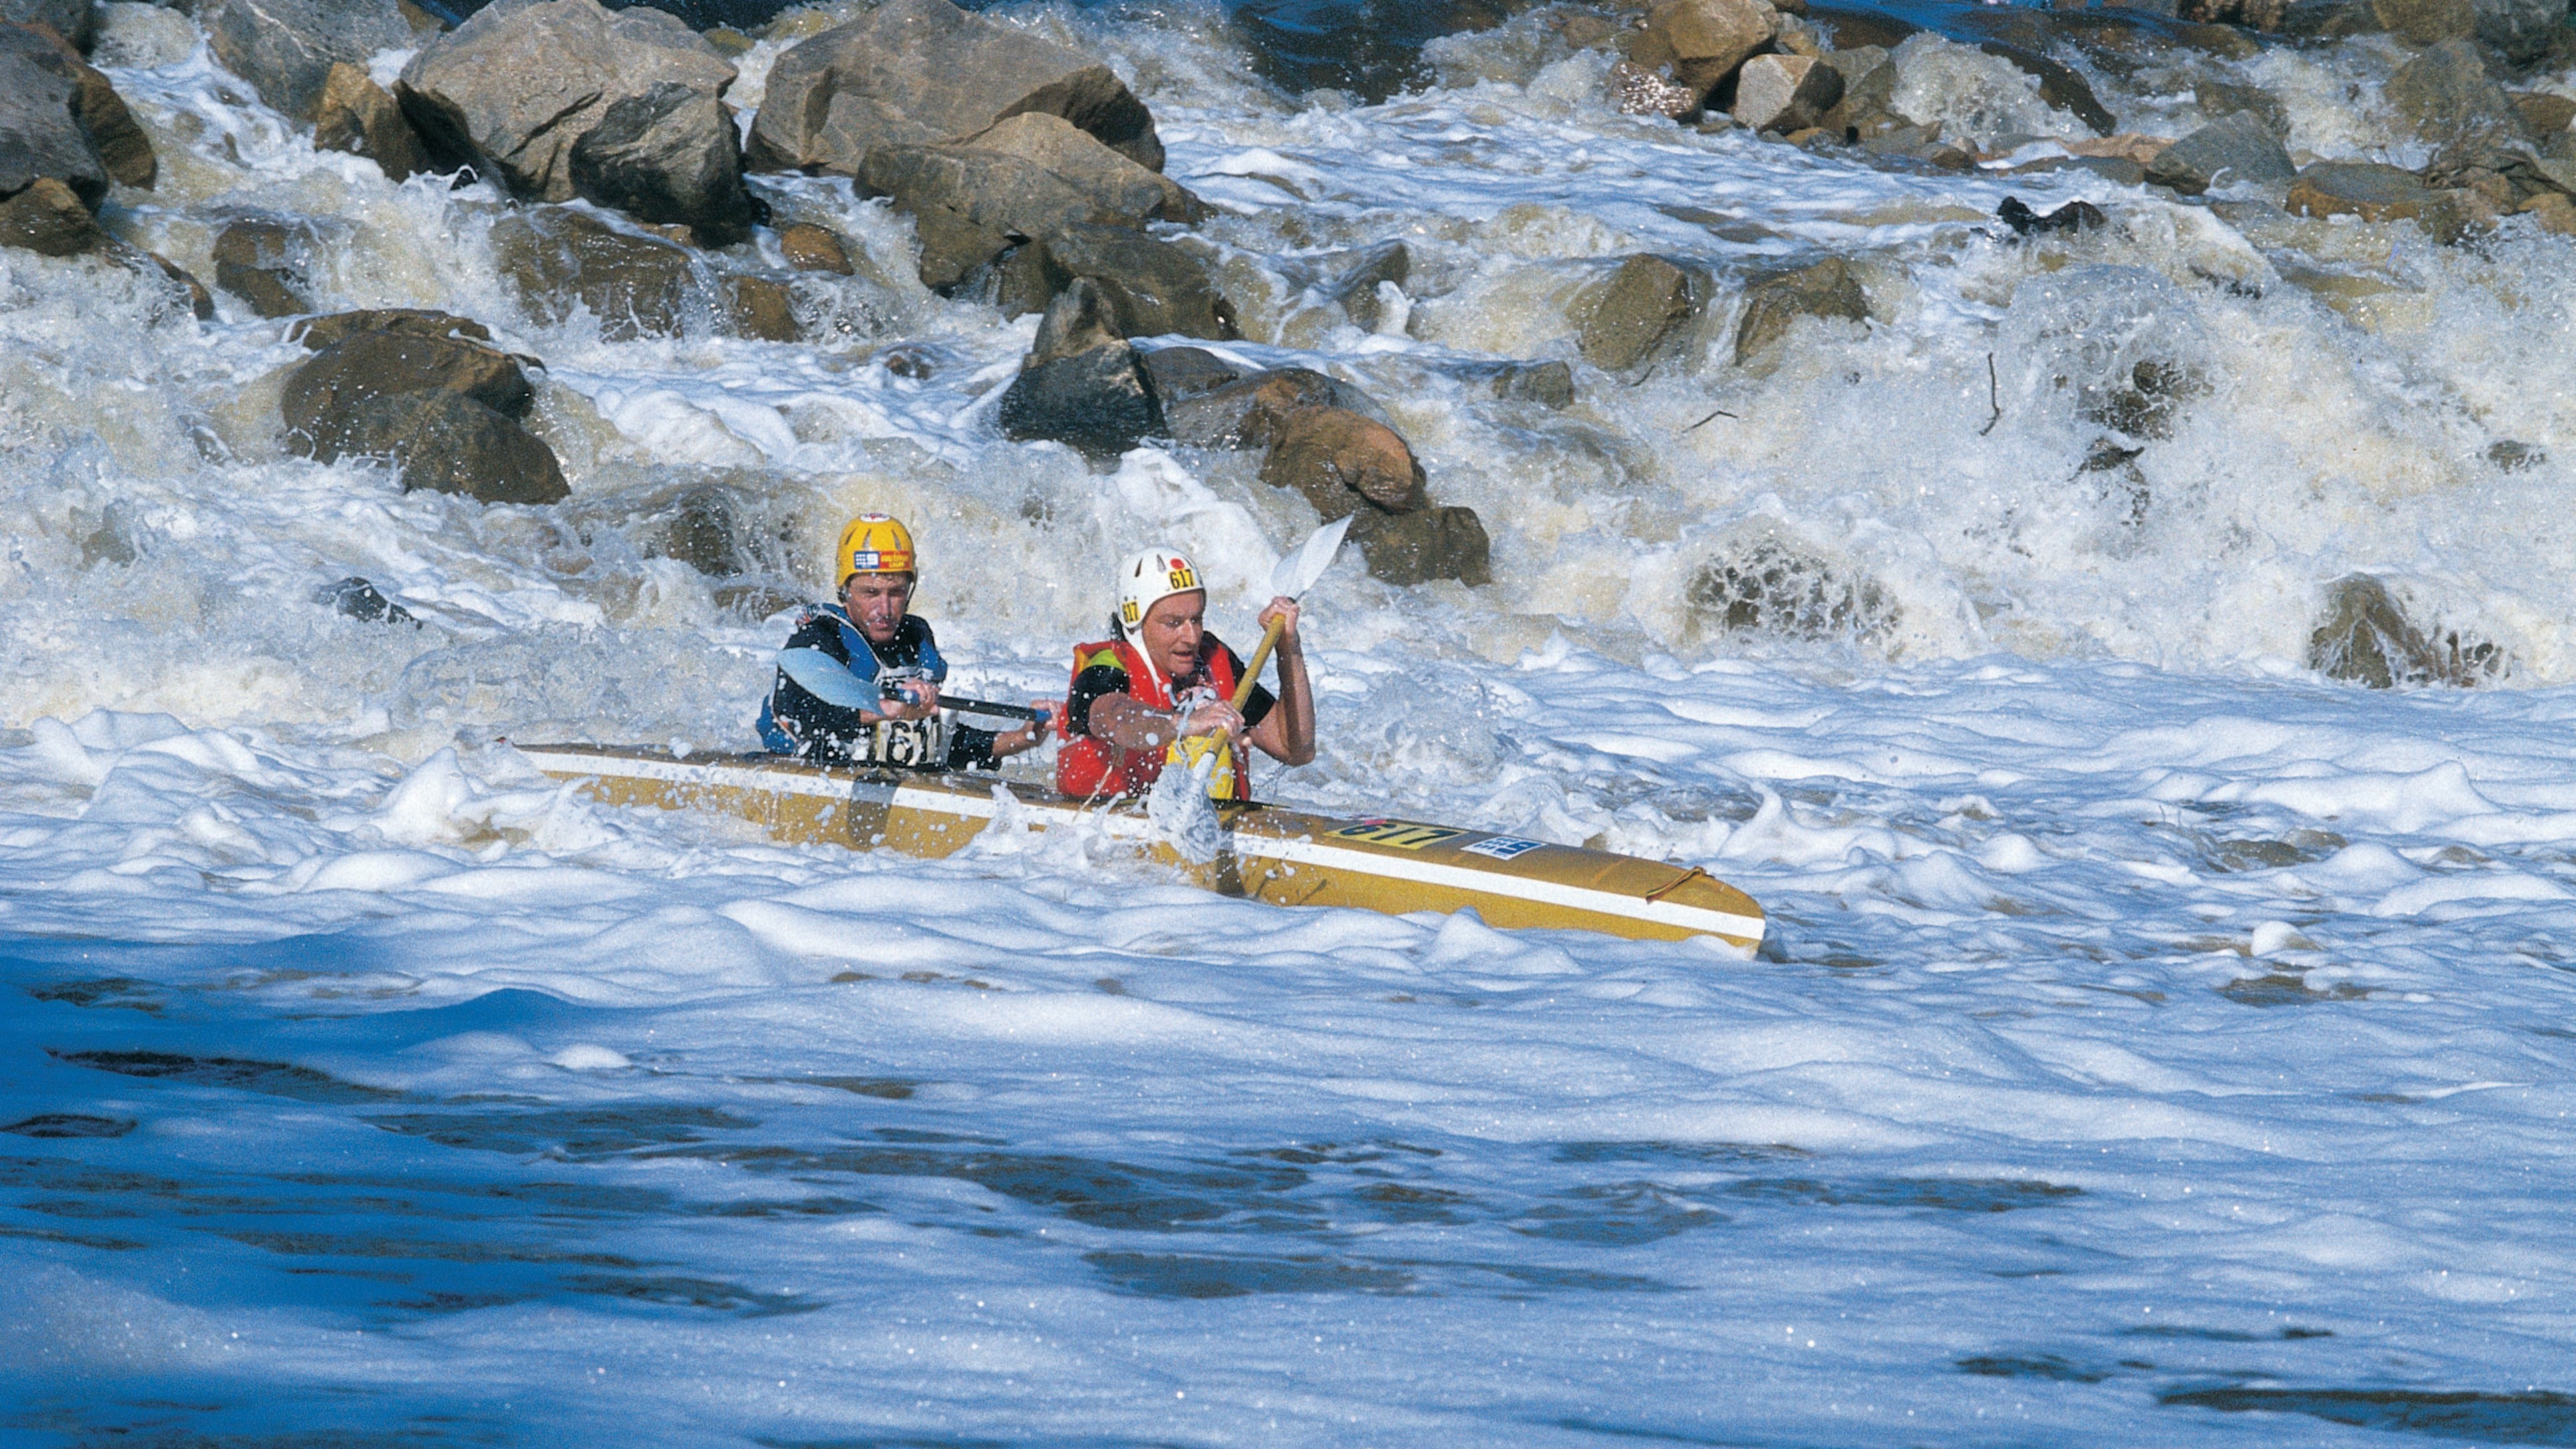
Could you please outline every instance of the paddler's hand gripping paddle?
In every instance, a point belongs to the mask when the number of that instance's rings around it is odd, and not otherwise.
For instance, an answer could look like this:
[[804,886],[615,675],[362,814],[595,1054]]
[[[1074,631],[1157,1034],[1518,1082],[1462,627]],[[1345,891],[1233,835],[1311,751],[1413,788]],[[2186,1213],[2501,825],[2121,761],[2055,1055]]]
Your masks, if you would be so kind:
[[[1297,549],[1280,559],[1271,578],[1271,595],[1298,599],[1318,581],[1331,566],[1355,515],[1347,515],[1323,525]],[[1285,620],[1273,619],[1239,681],[1230,705],[1239,713],[1247,703],[1264,666],[1283,636]]]

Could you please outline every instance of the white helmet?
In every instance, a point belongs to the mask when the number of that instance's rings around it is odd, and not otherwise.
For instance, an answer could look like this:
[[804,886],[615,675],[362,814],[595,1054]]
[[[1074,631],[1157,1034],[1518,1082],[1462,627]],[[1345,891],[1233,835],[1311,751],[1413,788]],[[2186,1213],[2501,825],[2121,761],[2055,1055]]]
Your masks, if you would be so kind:
[[1132,555],[1120,565],[1117,623],[1126,637],[1132,641],[1139,636],[1146,613],[1157,601],[1176,594],[1205,588],[1194,565],[1185,555],[1171,549],[1151,548]]

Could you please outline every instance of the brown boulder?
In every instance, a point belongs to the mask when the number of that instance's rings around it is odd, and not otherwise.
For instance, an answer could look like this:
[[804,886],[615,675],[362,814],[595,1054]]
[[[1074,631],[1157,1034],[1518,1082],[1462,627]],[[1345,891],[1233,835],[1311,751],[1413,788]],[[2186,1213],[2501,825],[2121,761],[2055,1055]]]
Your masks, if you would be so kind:
[[485,343],[492,341],[490,331],[479,322],[430,309],[362,309],[316,317],[289,326],[288,339],[301,342],[309,350],[320,351],[363,333],[395,333]]
[[331,69],[339,62],[364,66],[375,52],[411,45],[414,39],[394,0],[221,0],[203,15],[210,48],[225,69],[249,82],[266,104],[300,121],[315,116]]
[[735,334],[748,339],[784,342],[800,341],[803,333],[794,315],[792,292],[786,283],[771,277],[743,275],[727,279],[725,290]]
[[533,404],[533,393],[516,358],[474,340],[427,330],[443,320],[460,332],[475,324],[416,312],[384,314],[398,330],[351,330],[368,314],[346,314],[316,323],[326,335],[346,331],[342,339],[324,346],[290,376],[280,401],[290,449],[324,463],[354,456],[387,458],[401,468],[405,488],[465,493],[487,502],[550,503],[569,491],[552,451],[519,424]]
[[701,245],[725,247],[747,238],[758,207],[744,185],[738,140],[731,112],[711,90],[668,80],[609,105],[568,151],[569,176],[575,193],[596,204],[620,210],[646,224],[687,226]]
[[2419,135],[2429,140],[2455,139],[2497,127],[2518,126],[2518,119],[2503,88],[2490,76],[2474,44],[2465,40],[2449,40],[2432,46],[2399,67],[2386,84],[2383,94],[2393,107],[2410,122]]
[[1297,489],[1328,519],[1359,511],[1365,503],[1390,513],[1410,513],[1426,506],[1425,473],[1404,440],[1387,425],[1341,408],[1311,407],[1290,414],[1281,425],[1260,473],[1264,483]]
[[2370,0],[2370,10],[2382,29],[2411,45],[2425,47],[2449,40],[2468,40],[2476,34],[2477,10],[2473,0]]
[[1766,0],[1658,0],[1647,16],[1645,50],[1635,58],[1644,63],[1668,59],[1674,81],[1705,96],[1754,54],[1768,46],[1779,33],[1780,19],[1777,9]]
[[530,316],[544,325],[559,325],[581,308],[598,318],[603,338],[622,341],[641,335],[677,335],[693,312],[706,306],[688,251],[672,243],[616,230],[588,214],[571,209],[547,207],[512,213],[492,226],[491,243],[501,270]]
[[1007,118],[961,143],[977,149],[995,151],[1036,163],[1100,199],[1111,210],[1152,220],[1189,224],[1203,220],[1209,211],[1196,196],[1158,171],[1147,168],[1059,116],[1043,112],[1024,112]]
[[919,275],[926,286],[948,289],[1016,244],[1052,236],[1075,224],[1136,225],[1145,219],[1140,213],[1118,211],[1049,169],[1016,156],[956,146],[885,145],[870,151],[857,172],[862,195],[887,197],[913,217],[920,249]]
[[1653,356],[1677,330],[1703,310],[1708,290],[1706,275],[1653,255],[1629,256],[1612,275],[1583,324],[1578,343],[1585,359],[1606,371],[1623,371]]
[[316,114],[315,147],[353,154],[375,161],[388,179],[397,183],[431,168],[421,141],[390,92],[375,84],[363,67],[343,62],[331,66]]
[[2295,214],[2321,217],[2349,213],[2371,222],[2421,218],[2437,199],[2415,174],[2393,166],[2375,163],[2328,162],[2314,165],[2301,172],[2288,191],[2285,208]]
[[0,203],[0,246],[15,247],[54,257],[76,255],[98,246],[107,239],[77,195],[65,183],[48,177],[35,180],[25,189]]
[[1122,336],[1131,338],[1180,335],[1219,340],[1235,337],[1231,311],[1215,291],[1196,258],[1176,245],[1131,229],[1076,224],[1037,244],[1031,253],[1040,271],[1037,280],[1045,295],[1034,300],[1042,307],[1076,278],[1088,278],[1100,286]]
[[1098,287],[1087,279],[1077,279],[1049,306],[1028,359],[999,402],[996,417],[1003,434],[1015,440],[1052,440],[1066,443],[1093,457],[1112,457],[1167,431],[1158,398],[1140,353],[1118,331],[1109,304]]
[[112,177],[80,115],[84,89],[78,73],[86,69],[56,37],[18,26],[0,25],[0,196],[16,195],[41,176],[63,182],[89,208],[104,200]]
[[303,223],[263,219],[245,219],[228,224],[218,235],[212,249],[217,287],[242,299],[260,317],[275,318],[295,316],[313,310],[308,265],[316,237]]
[[1461,506],[1442,506],[1397,516],[1363,509],[1354,519],[1349,536],[1362,550],[1370,574],[1386,582],[1402,586],[1452,578],[1473,587],[1490,583],[1489,539],[1475,510]]
[[753,170],[826,170],[855,175],[871,150],[887,145],[932,145],[965,139],[1021,112],[1043,112],[1062,117],[1144,168],[1160,171],[1164,154],[1149,111],[1107,67],[1025,31],[963,11],[944,0],[889,0],[859,18],[804,41],[781,55],[771,70],[747,148]]
[[853,275],[855,270],[842,239],[826,228],[810,223],[794,223],[780,231],[780,244],[788,264],[797,270],[824,271],[844,276]]
[[1344,389],[1327,375],[1300,367],[1270,370],[1163,397],[1170,437],[1186,446],[1229,449],[1266,447],[1276,441],[1289,418],[1309,410],[1342,407]]
[[1735,360],[1740,367],[1779,341],[1801,315],[1866,322],[1867,297],[1843,258],[1835,257],[1804,268],[1759,274],[1746,285],[1744,307],[1735,338]]

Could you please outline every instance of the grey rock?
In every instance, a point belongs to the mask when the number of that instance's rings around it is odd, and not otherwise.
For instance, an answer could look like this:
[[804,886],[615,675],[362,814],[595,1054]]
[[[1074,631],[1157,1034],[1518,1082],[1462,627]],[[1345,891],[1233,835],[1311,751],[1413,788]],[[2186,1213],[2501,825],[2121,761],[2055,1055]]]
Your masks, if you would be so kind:
[[1349,536],[1361,549],[1370,573],[1383,581],[1402,586],[1438,580],[1455,580],[1474,587],[1490,583],[1489,539],[1479,517],[1470,507],[1443,505],[1397,516],[1364,509],[1354,519]]
[[2382,581],[2369,575],[2351,575],[2330,585],[2319,625],[2312,634],[2308,651],[2308,666],[2331,678],[2379,689],[2437,684],[2472,685],[2501,671],[2504,660],[2494,644],[2463,640],[2455,633],[2436,641],[2410,619]]
[[603,336],[611,340],[680,333],[692,317],[713,315],[686,250],[668,242],[616,230],[592,216],[567,208],[540,208],[506,216],[492,226],[491,241],[500,269],[531,317],[545,325],[559,325],[581,308],[598,318]]
[[[462,394],[512,420],[525,419],[533,405],[534,393],[516,357],[463,335],[433,333],[415,328],[376,331],[352,329],[339,339],[314,350],[314,356],[291,375],[281,396],[281,411],[291,432],[318,439],[328,432],[332,419],[361,397],[445,390]],[[362,323],[368,314],[349,314],[324,321]]]
[[2243,110],[2204,126],[2163,149],[2146,169],[2149,181],[2195,196],[2217,186],[2288,181],[2297,173],[2280,140],[2256,114]]
[[58,257],[86,252],[106,242],[106,236],[77,195],[63,182],[44,176],[0,203],[0,245]]
[[1145,212],[1119,209],[1045,167],[1013,155],[958,146],[885,145],[870,151],[857,174],[862,193],[887,198],[914,218],[920,249],[919,273],[926,286],[951,288],[1016,244],[1047,238],[1080,223],[1135,227],[1147,220]]
[[669,14],[643,7],[611,12],[592,0],[500,0],[423,48],[405,67],[395,90],[406,114],[441,162],[469,163],[520,199],[562,202],[576,197],[571,151],[619,103],[669,83],[716,99],[733,82],[736,73],[720,52]]
[[[70,117],[107,175],[120,184],[149,189],[157,177],[157,162],[148,138],[106,76],[83,60],[79,52],[56,35],[23,26],[0,26],[0,58],[0,68],[32,67],[70,84]],[[25,98],[30,104],[45,105],[35,94],[52,97],[55,86],[36,86]],[[12,142],[0,139],[0,153],[11,149]],[[51,129],[52,118],[45,116],[39,129]],[[7,95],[9,87],[0,81],[0,95]],[[34,80],[21,72],[20,85]],[[0,118],[0,129],[10,123]]]
[[1885,47],[1870,45],[1832,52],[1825,57],[1843,82],[1841,98],[1817,120],[1819,124],[1838,135],[1855,138],[1866,126],[1887,115],[1899,73]]
[[368,580],[362,577],[352,576],[316,588],[311,596],[313,602],[333,609],[336,613],[364,622],[391,624],[409,623],[419,628],[419,621],[411,612],[390,600]]
[[2432,46],[2400,67],[2385,85],[2386,99],[2428,140],[2452,140],[2495,128],[2519,124],[2505,91],[2489,74],[2473,43],[2456,39]]
[[30,31],[0,28],[0,198],[22,192],[41,177],[61,182],[89,208],[104,200],[112,178],[75,112],[78,84],[64,69],[53,47]]
[[1734,340],[1734,359],[1740,367],[1777,344],[1800,316],[1867,321],[1867,296],[1843,259],[1835,256],[1803,268],[1768,272],[1752,277],[1745,288],[1743,309]]
[[1579,347],[1586,360],[1606,371],[1623,371],[1649,359],[1689,320],[1703,311],[1710,286],[1705,273],[1655,256],[1638,255],[1627,258],[1610,278],[1580,330]]
[[231,222],[218,234],[212,249],[217,287],[242,299],[259,316],[272,318],[296,316],[313,310],[310,261],[317,237],[300,222],[255,218]]
[[753,202],[744,185],[739,147],[731,113],[712,91],[666,80],[603,109],[596,124],[573,144],[568,157],[573,190],[596,204],[621,210],[643,222],[690,226],[705,245],[728,246],[747,238],[754,220]]
[[1978,48],[1985,53],[2004,59],[2038,80],[2040,97],[2050,105],[2067,111],[2100,135],[2109,135],[2118,129],[2116,119],[2102,104],[2083,75],[2063,63],[2034,50],[1997,41],[1983,41]]
[[1121,213],[1135,213],[1150,220],[1189,224],[1205,219],[1208,209],[1195,195],[1158,171],[1142,165],[1059,116],[1040,110],[1009,116],[959,144],[1015,156],[1041,165],[1077,187],[1100,198],[1104,206]]
[[1864,575],[1855,579],[1833,565],[1766,537],[1730,556],[1713,559],[1701,566],[1686,587],[1685,600],[1692,615],[1702,623],[1726,630],[1808,640],[1864,640],[1883,635],[1899,621],[1900,608],[1878,583]]
[[1675,82],[1706,97],[1750,57],[1770,45],[1780,32],[1779,10],[1767,0],[1660,0],[1649,9],[1642,44],[1630,58],[1647,69],[1668,68]]
[[1114,456],[1167,431],[1159,399],[1143,358],[1117,329],[1110,305],[1100,289],[1087,279],[1077,279],[1049,306],[1024,367],[1000,400],[996,418],[1005,436],[1022,441],[1044,439],[1065,442],[1092,456]]
[[289,326],[288,338],[318,352],[363,333],[411,334],[489,344],[492,340],[489,330],[477,321],[430,309],[391,308],[387,309],[362,309],[314,317]]
[[1164,154],[1149,111],[1105,65],[1021,30],[961,10],[944,0],[891,0],[857,19],[807,40],[780,56],[770,73],[748,147],[752,169],[857,172],[870,152],[885,145],[933,145],[965,139],[1016,113],[1043,112],[1061,117],[1147,169],[1160,171]]
[[2291,129],[2286,110],[2278,98],[2261,87],[2214,80],[2199,80],[2194,83],[2194,101],[2204,115],[2220,118],[2241,111],[2252,112],[2277,137],[2285,141]]
[[220,0],[205,21],[211,48],[223,67],[250,83],[267,105],[293,118],[310,120],[318,111],[332,66],[343,61],[362,66],[378,50],[410,46],[413,37],[394,0]]
[[1190,399],[1236,382],[1246,375],[1244,370],[1199,347],[1175,346],[1144,353],[1142,361],[1159,397],[1164,401],[1167,413]]
[[1842,82],[1839,72],[1828,63],[1798,55],[1762,55],[1747,61],[1739,72],[1732,113],[1737,122],[1756,132],[1789,132],[1815,126],[1841,98]]
[[1163,396],[1170,437],[1186,446],[1229,449],[1268,447],[1278,439],[1288,419],[1303,410],[1334,407],[1385,423],[1383,411],[1359,390],[1319,372],[1302,368],[1281,368],[1259,372],[1177,397]]
[[2517,65],[2531,65],[2550,54],[2568,20],[2568,7],[2557,0],[2475,0],[2475,37]]
[[423,144],[390,92],[377,85],[362,67],[342,61],[330,67],[315,118],[315,147],[340,151],[374,160],[389,180],[397,182],[430,169],[431,163]]
[[84,54],[89,50],[96,36],[97,17],[95,0],[0,0],[0,24],[41,24],[50,28]]
[[1199,261],[1185,249],[1135,230],[1077,223],[1037,244],[1051,290],[1060,291],[1077,279],[1089,279],[1099,287],[1121,335],[1129,338],[1178,335],[1220,340],[1234,337],[1230,311],[1214,289]]
[[1385,283],[1402,289],[1411,278],[1412,258],[1408,246],[1399,239],[1325,259],[1332,264],[1333,280],[1325,292],[1329,300],[1340,306],[1355,326],[1375,333],[1384,314],[1379,287]]

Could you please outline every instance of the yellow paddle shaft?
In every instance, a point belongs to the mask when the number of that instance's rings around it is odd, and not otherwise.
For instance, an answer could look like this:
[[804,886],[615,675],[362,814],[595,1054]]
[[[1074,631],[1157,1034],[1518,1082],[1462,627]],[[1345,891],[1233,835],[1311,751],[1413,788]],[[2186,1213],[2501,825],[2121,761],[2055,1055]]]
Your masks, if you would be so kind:
[[1258,682],[1260,672],[1282,637],[1285,623],[1284,618],[1274,618],[1266,630],[1263,638],[1240,678],[1231,701],[1232,707],[1239,713],[1245,706]]

